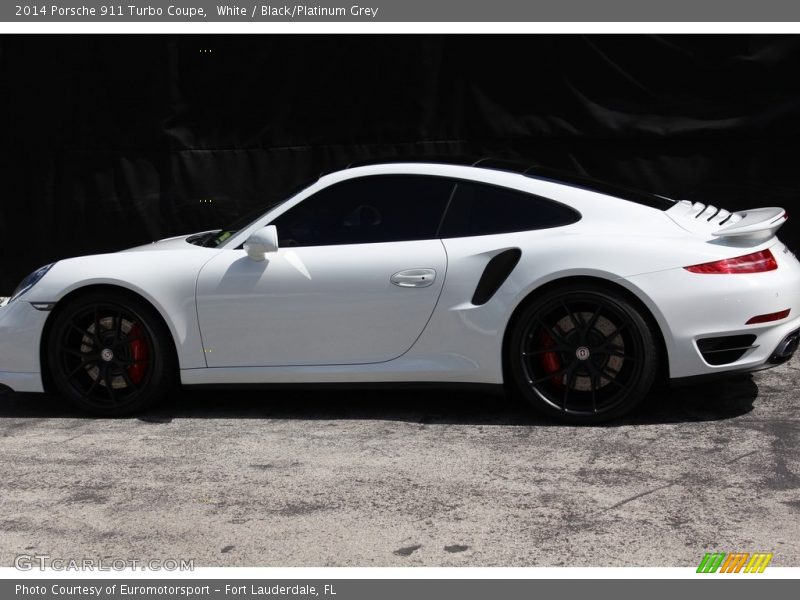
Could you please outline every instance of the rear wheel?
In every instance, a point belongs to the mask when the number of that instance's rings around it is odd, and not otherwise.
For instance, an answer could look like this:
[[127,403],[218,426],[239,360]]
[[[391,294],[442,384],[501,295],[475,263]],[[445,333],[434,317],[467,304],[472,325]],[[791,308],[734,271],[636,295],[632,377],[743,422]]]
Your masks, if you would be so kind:
[[140,411],[159,399],[170,389],[176,378],[177,366],[169,333],[155,311],[143,301],[119,292],[93,292],[71,302],[56,315],[48,342],[47,354],[53,382],[64,396],[80,408],[101,416],[124,416]]
[[658,348],[649,325],[636,307],[620,294],[601,287],[567,286],[549,292],[526,307],[514,322],[508,349],[509,366],[515,387],[534,408],[561,420],[573,423],[595,423],[617,418],[631,411],[643,400],[655,380],[658,364]]

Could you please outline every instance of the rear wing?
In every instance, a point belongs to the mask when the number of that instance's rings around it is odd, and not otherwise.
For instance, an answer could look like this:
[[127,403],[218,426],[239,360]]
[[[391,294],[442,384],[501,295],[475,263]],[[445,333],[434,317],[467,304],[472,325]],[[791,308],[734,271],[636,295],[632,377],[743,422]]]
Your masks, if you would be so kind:
[[686,230],[704,236],[708,235],[719,238],[735,238],[743,240],[765,240],[772,237],[788,218],[786,211],[779,207],[770,207],[731,212],[711,205],[685,200],[677,201],[666,213],[674,222]]
[[765,208],[751,209],[732,213],[742,218],[735,222],[727,225],[710,234],[716,237],[730,237],[769,238],[775,235],[777,231],[788,219],[788,213],[781,207],[767,207]]

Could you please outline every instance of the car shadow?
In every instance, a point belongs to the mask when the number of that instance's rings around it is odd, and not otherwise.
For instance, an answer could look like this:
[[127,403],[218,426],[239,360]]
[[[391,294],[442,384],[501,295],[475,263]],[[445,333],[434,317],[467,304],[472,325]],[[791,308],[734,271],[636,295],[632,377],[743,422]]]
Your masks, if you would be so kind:
[[[433,390],[347,390],[325,391],[299,389],[258,391],[207,391],[185,390],[178,392],[167,402],[135,418],[146,423],[168,423],[176,419],[289,419],[312,420],[391,420],[425,424],[448,424],[566,426],[561,423],[533,412],[519,402],[500,394],[443,389]],[[751,411],[758,394],[758,388],[751,375],[740,375],[730,379],[690,386],[658,389],[650,394],[642,408],[626,418],[598,426],[611,427],[713,421],[735,418]],[[0,418],[92,418],[68,405],[61,397],[43,394],[21,394],[8,391],[0,394]]]

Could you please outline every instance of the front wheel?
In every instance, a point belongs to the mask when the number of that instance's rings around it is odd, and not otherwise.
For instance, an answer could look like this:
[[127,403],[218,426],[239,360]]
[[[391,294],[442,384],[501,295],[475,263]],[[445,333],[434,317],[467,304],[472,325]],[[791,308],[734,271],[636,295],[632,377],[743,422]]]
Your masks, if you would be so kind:
[[52,380],[60,392],[76,406],[99,416],[125,416],[140,411],[164,396],[176,379],[177,367],[170,335],[160,318],[150,306],[135,297],[113,292],[92,292],[71,302],[56,314],[48,341],[47,354]]
[[600,287],[583,286],[566,287],[548,292],[528,305],[513,323],[507,358],[515,387],[535,409],[569,423],[593,423],[612,420],[630,412],[644,399],[654,382],[658,368],[659,356],[654,334],[639,310],[622,295]]

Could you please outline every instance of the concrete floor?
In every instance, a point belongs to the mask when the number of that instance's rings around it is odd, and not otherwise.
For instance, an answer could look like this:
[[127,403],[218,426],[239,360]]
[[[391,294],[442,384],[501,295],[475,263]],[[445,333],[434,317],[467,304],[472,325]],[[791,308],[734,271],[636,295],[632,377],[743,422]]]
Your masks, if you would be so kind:
[[0,394],[0,566],[11,566],[15,555],[35,553],[67,558],[194,559],[196,566],[695,566],[706,551],[772,551],[774,566],[800,566],[800,370],[797,360],[774,370],[729,381],[655,394],[648,409],[625,422],[603,427],[569,427],[537,418],[502,398],[456,392],[347,392],[183,393],[172,403],[140,419],[102,420],[83,418],[51,396]]

